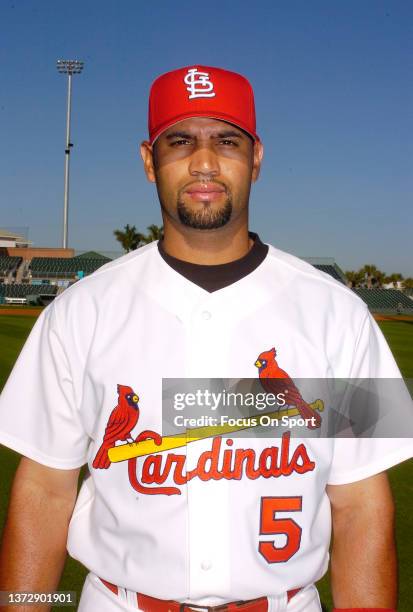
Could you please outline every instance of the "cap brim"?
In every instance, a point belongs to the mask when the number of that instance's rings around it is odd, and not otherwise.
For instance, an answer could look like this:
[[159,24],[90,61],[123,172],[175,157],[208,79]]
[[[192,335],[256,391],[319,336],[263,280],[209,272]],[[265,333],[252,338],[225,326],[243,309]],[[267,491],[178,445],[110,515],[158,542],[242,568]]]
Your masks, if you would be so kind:
[[258,135],[233,117],[224,113],[220,113],[214,112],[210,114],[203,112],[191,112],[182,114],[171,119],[167,122],[158,127],[156,131],[151,136],[149,141],[152,145],[160,135],[166,130],[183,120],[191,118],[204,117],[223,121],[237,127],[248,134],[255,141],[260,142],[260,139]]

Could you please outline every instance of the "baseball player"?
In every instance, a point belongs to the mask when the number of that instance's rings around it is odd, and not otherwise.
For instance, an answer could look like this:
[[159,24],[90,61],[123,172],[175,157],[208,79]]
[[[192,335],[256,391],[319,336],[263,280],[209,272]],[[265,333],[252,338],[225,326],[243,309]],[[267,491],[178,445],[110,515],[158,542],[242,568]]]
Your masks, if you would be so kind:
[[[40,316],[3,391],[0,406],[0,441],[23,455],[15,480],[2,548],[0,589],[49,592],[57,588],[66,550],[89,569],[78,608],[82,612],[102,611],[187,612],[191,609],[257,612],[315,612],[321,609],[315,582],[324,575],[329,564],[330,535],[334,533],[331,564],[333,593],[336,610],[396,610],[396,566],[393,533],[393,502],[384,470],[413,456],[411,439],[320,438],[314,435],[325,417],[319,404],[309,402],[295,381],[300,378],[397,378],[401,376],[385,340],[364,304],[350,290],[303,261],[264,243],[248,229],[248,207],[251,184],[258,179],[264,148],[256,132],[253,90],[244,76],[218,68],[195,65],[163,74],[152,85],[149,101],[149,139],[140,145],[146,177],[157,186],[164,224],[164,238],[109,263],[61,294]],[[292,408],[308,424],[302,437],[256,437],[238,436],[225,426],[213,437],[201,425],[188,438],[162,435],[162,380],[203,378],[258,379],[266,390],[279,394],[281,383],[293,395]],[[78,470],[87,463],[88,473],[77,496]]]

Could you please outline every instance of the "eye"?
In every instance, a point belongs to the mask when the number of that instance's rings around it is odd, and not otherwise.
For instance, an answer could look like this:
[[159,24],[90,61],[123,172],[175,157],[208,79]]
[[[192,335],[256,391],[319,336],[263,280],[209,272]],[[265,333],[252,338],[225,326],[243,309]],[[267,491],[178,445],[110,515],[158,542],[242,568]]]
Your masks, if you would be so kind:
[[170,142],[171,146],[179,146],[191,144],[191,141],[187,139],[182,139],[184,138]]
[[229,139],[221,139],[219,142],[219,144],[226,146],[231,146],[238,147],[238,143],[233,140]]
[[139,397],[135,394],[134,396],[133,394],[132,401],[135,403],[137,403],[139,399]]

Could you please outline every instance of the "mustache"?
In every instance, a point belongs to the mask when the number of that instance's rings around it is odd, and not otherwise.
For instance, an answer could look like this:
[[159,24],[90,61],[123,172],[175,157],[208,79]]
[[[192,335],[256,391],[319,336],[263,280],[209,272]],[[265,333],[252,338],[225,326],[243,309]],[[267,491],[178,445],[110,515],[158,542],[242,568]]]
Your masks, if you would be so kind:
[[216,185],[221,187],[225,192],[225,193],[230,194],[230,190],[226,184],[224,182],[217,180],[215,180],[195,179],[187,183],[181,188],[179,190],[179,196],[194,184]]

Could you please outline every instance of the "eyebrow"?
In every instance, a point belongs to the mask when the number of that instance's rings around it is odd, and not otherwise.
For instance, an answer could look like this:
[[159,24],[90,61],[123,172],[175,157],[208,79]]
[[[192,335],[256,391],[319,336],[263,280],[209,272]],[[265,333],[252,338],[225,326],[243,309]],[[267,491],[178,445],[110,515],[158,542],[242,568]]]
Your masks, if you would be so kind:
[[218,138],[227,138],[232,137],[243,138],[243,134],[240,132],[233,131],[229,130],[221,132],[220,131],[217,135]]
[[[229,137],[243,138],[242,132],[238,132],[231,130],[226,130],[213,135],[212,133],[211,138],[231,138]],[[170,140],[174,138],[193,139],[194,135],[186,132],[180,131],[175,131],[166,135],[166,140]]]
[[175,131],[166,135],[166,139],[181,138],[189,139],[193,137],[192,136],[185,132]]

